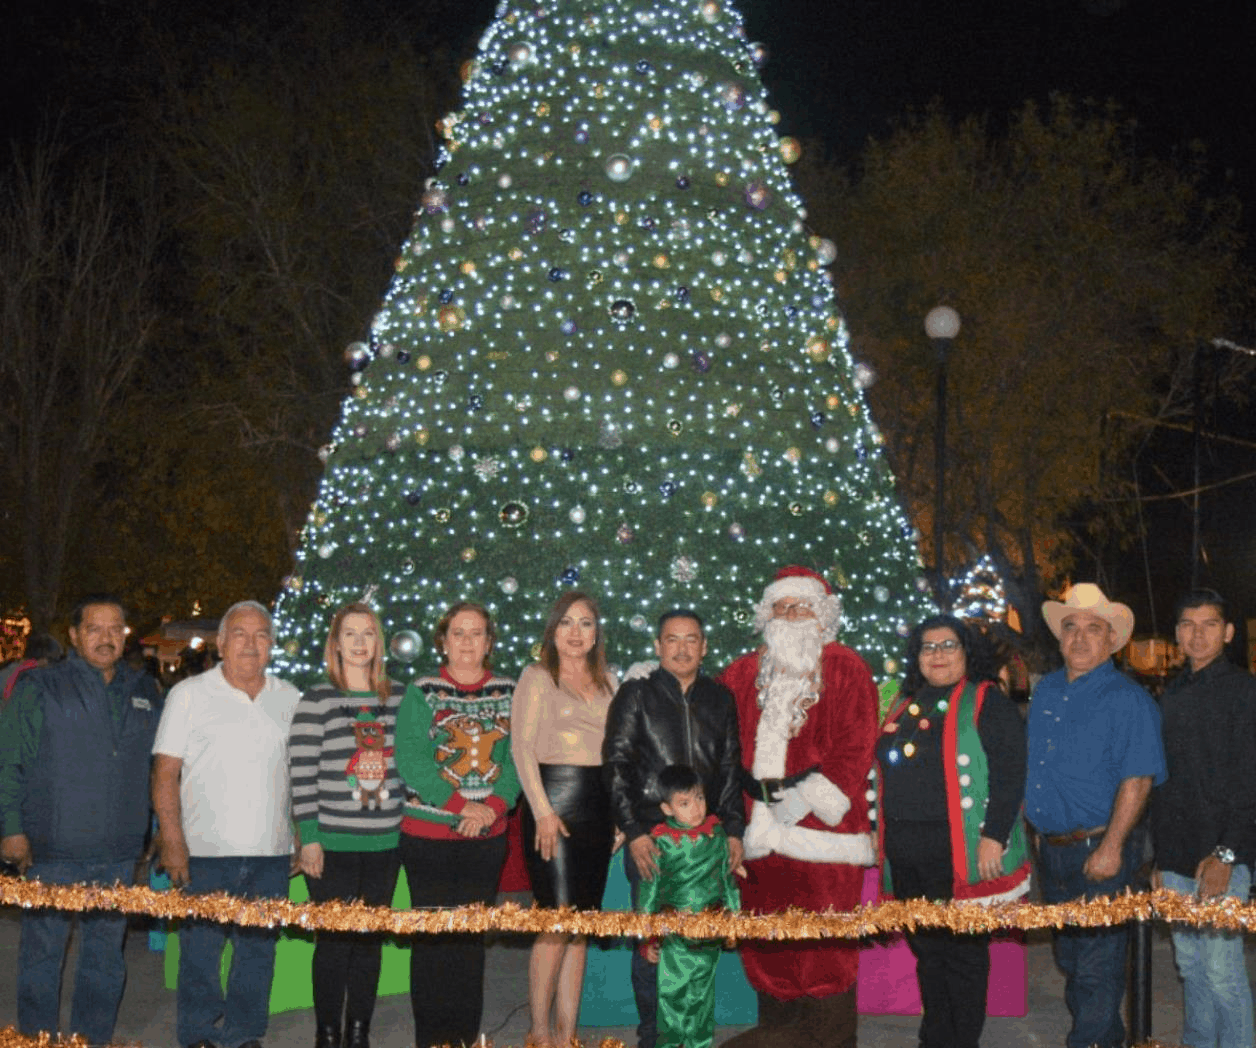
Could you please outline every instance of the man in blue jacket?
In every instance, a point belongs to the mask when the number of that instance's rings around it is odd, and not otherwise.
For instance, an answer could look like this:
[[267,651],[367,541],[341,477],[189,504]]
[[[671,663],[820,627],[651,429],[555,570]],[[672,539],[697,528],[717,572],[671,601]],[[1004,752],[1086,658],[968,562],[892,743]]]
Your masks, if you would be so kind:
[[[0,721],[0,856],[33,879],[55,884],[129,884],[149,826],[148,778],[150,754],[160,714],[160,699],[154,679],[120,661],[126,638],[125,610],[113,596],[97,595],[84,599],[72,612],[69,634],[74,651],[63,661],[23,675]],[[127,917],[109,912],[81,915],[81,943],[68,1034],[81,1034],[92,1046],[110,1043],[125,982],[124,943]],[[61,976],[73,914],[55,909],[24,913],[19,946],[17,987],[19,1032],[30,1037],[57,1033]]]

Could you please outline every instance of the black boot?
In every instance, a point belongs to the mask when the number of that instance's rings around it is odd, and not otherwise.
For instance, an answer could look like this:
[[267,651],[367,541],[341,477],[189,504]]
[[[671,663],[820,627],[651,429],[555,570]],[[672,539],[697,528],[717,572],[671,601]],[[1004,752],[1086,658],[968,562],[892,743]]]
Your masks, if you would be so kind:
[[317,1023],[316,1028],[316,1035],[314,1048],[341,1048],[341,1032],[339,1026],[334,1023]]
[[369,1034],[370,1020],[348,1019],[346,1026],[343,1048],[370,1048]]
[[758,1025],[733,1037],[724,1044],[724,1048],[799,1048],[795,1035],[795,1025],[802,1017],[805,999],[783,1001],[758,991]]

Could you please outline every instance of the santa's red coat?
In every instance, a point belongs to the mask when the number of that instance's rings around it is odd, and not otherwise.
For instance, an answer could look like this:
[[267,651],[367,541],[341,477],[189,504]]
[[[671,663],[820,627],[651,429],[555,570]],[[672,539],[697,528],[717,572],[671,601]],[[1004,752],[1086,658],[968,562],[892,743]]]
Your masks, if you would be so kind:
[[[793,775],[815,765],[852,803],[841,824],[830,828],[811,813],[799,826],[837,833],[868,832],[867,780],[878,730],[878,697],[869,668],[852,649],[830,642],[822,652],[823,688],[798,735],[788,743],[785,774]],[[749,982],[757,989],[784,1001],[804,996],[824,997],[852,989],[857,973],[859,944],[837,940],[806,942],[743,941],[739,946]],[[741,882],[743,907],[746,912],[774,913],[793,906],[819,912],[829,909],[848,911],[859,905],[864,868],[851,865],[806,862],[774,854],[745,863],[748,877]],[[736,697],[744,765],[753,768],[759,713],[757,681],[760,654],[754,651],[738,659],[718,678]]]

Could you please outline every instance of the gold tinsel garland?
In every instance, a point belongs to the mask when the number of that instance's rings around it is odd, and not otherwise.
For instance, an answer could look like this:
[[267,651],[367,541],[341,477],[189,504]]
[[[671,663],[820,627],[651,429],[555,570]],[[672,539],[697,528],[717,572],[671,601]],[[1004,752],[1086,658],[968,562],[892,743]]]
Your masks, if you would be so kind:
[[140,887],[64,886],[0,876],[0,904],[77,911],[104,909],[165,919],[196,918],[253,927],[294,927],[306,930],[375,932],[401,936],[457,932],[481,933],[489,930],[530,934],[554,932],[605,937],[649,938],[679,933],[693,938],[777,940],[864,939],[897,931],[941,927],[960,932],[1111,926],[1128,922],[1154,920],[1234,931],[1256,930],[1256,905],[1227,897],[1207,904],[1167,890],[1046,905],[1011,903],[988,907],[973,903],[935,903],[919,900],[886,902],[846,912],[817,913],[796,908],[768,915],[722,912],[648,914],[523,908],[512,902],[493,907],[477,904],[447,909],[401,911],[356,903],[295,903],[281,899],[243,900],[221,893],[200,896]]
[[[45,1032],[36,1037],[26,1037],[17,1032],[13,1026],[0,1029],[0,1048],[88,1048],[87,1041],[80,1036],[65,1038],[52,1038]],[[615,1038],[606,1037],[596,1041],[584,1041],[574,1040],[567,1048],[627,1048],[624,1042]],[[1154,1040],[1140,1043],[1132,1048],[1176,1048],[1168,1044]],[[137,1041],[126,1044],[117,1043],[109,1048],[143,1048]],[[522,1048],[534,1048],[533,1042],[529,1041]],[[486,1048],[494,1048],[494,1042],[486,1041]],[[496,1048],[514,1048],[514,1046],[501,1045]],[[453,1048],[447,1045],[442,1048]]]

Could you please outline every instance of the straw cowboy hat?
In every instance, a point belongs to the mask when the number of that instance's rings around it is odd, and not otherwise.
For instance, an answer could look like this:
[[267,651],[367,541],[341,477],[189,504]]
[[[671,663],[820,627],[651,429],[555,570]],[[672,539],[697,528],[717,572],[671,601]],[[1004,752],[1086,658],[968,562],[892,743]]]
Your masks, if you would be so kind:
[[1075,612],[1085,612],[1095,615],[1109,623],[1114,633],[1110,654],[1114,654],[1128,644],[1134,628],[1134,616],[1132,610],[1124,604],[1110,601],[1099,587],[1092,583],[1078,583],[1071,588],[1063,602],[1048,600],[1042,605],[1042,613],[1051,631],[1059,640],[1064,619]]

